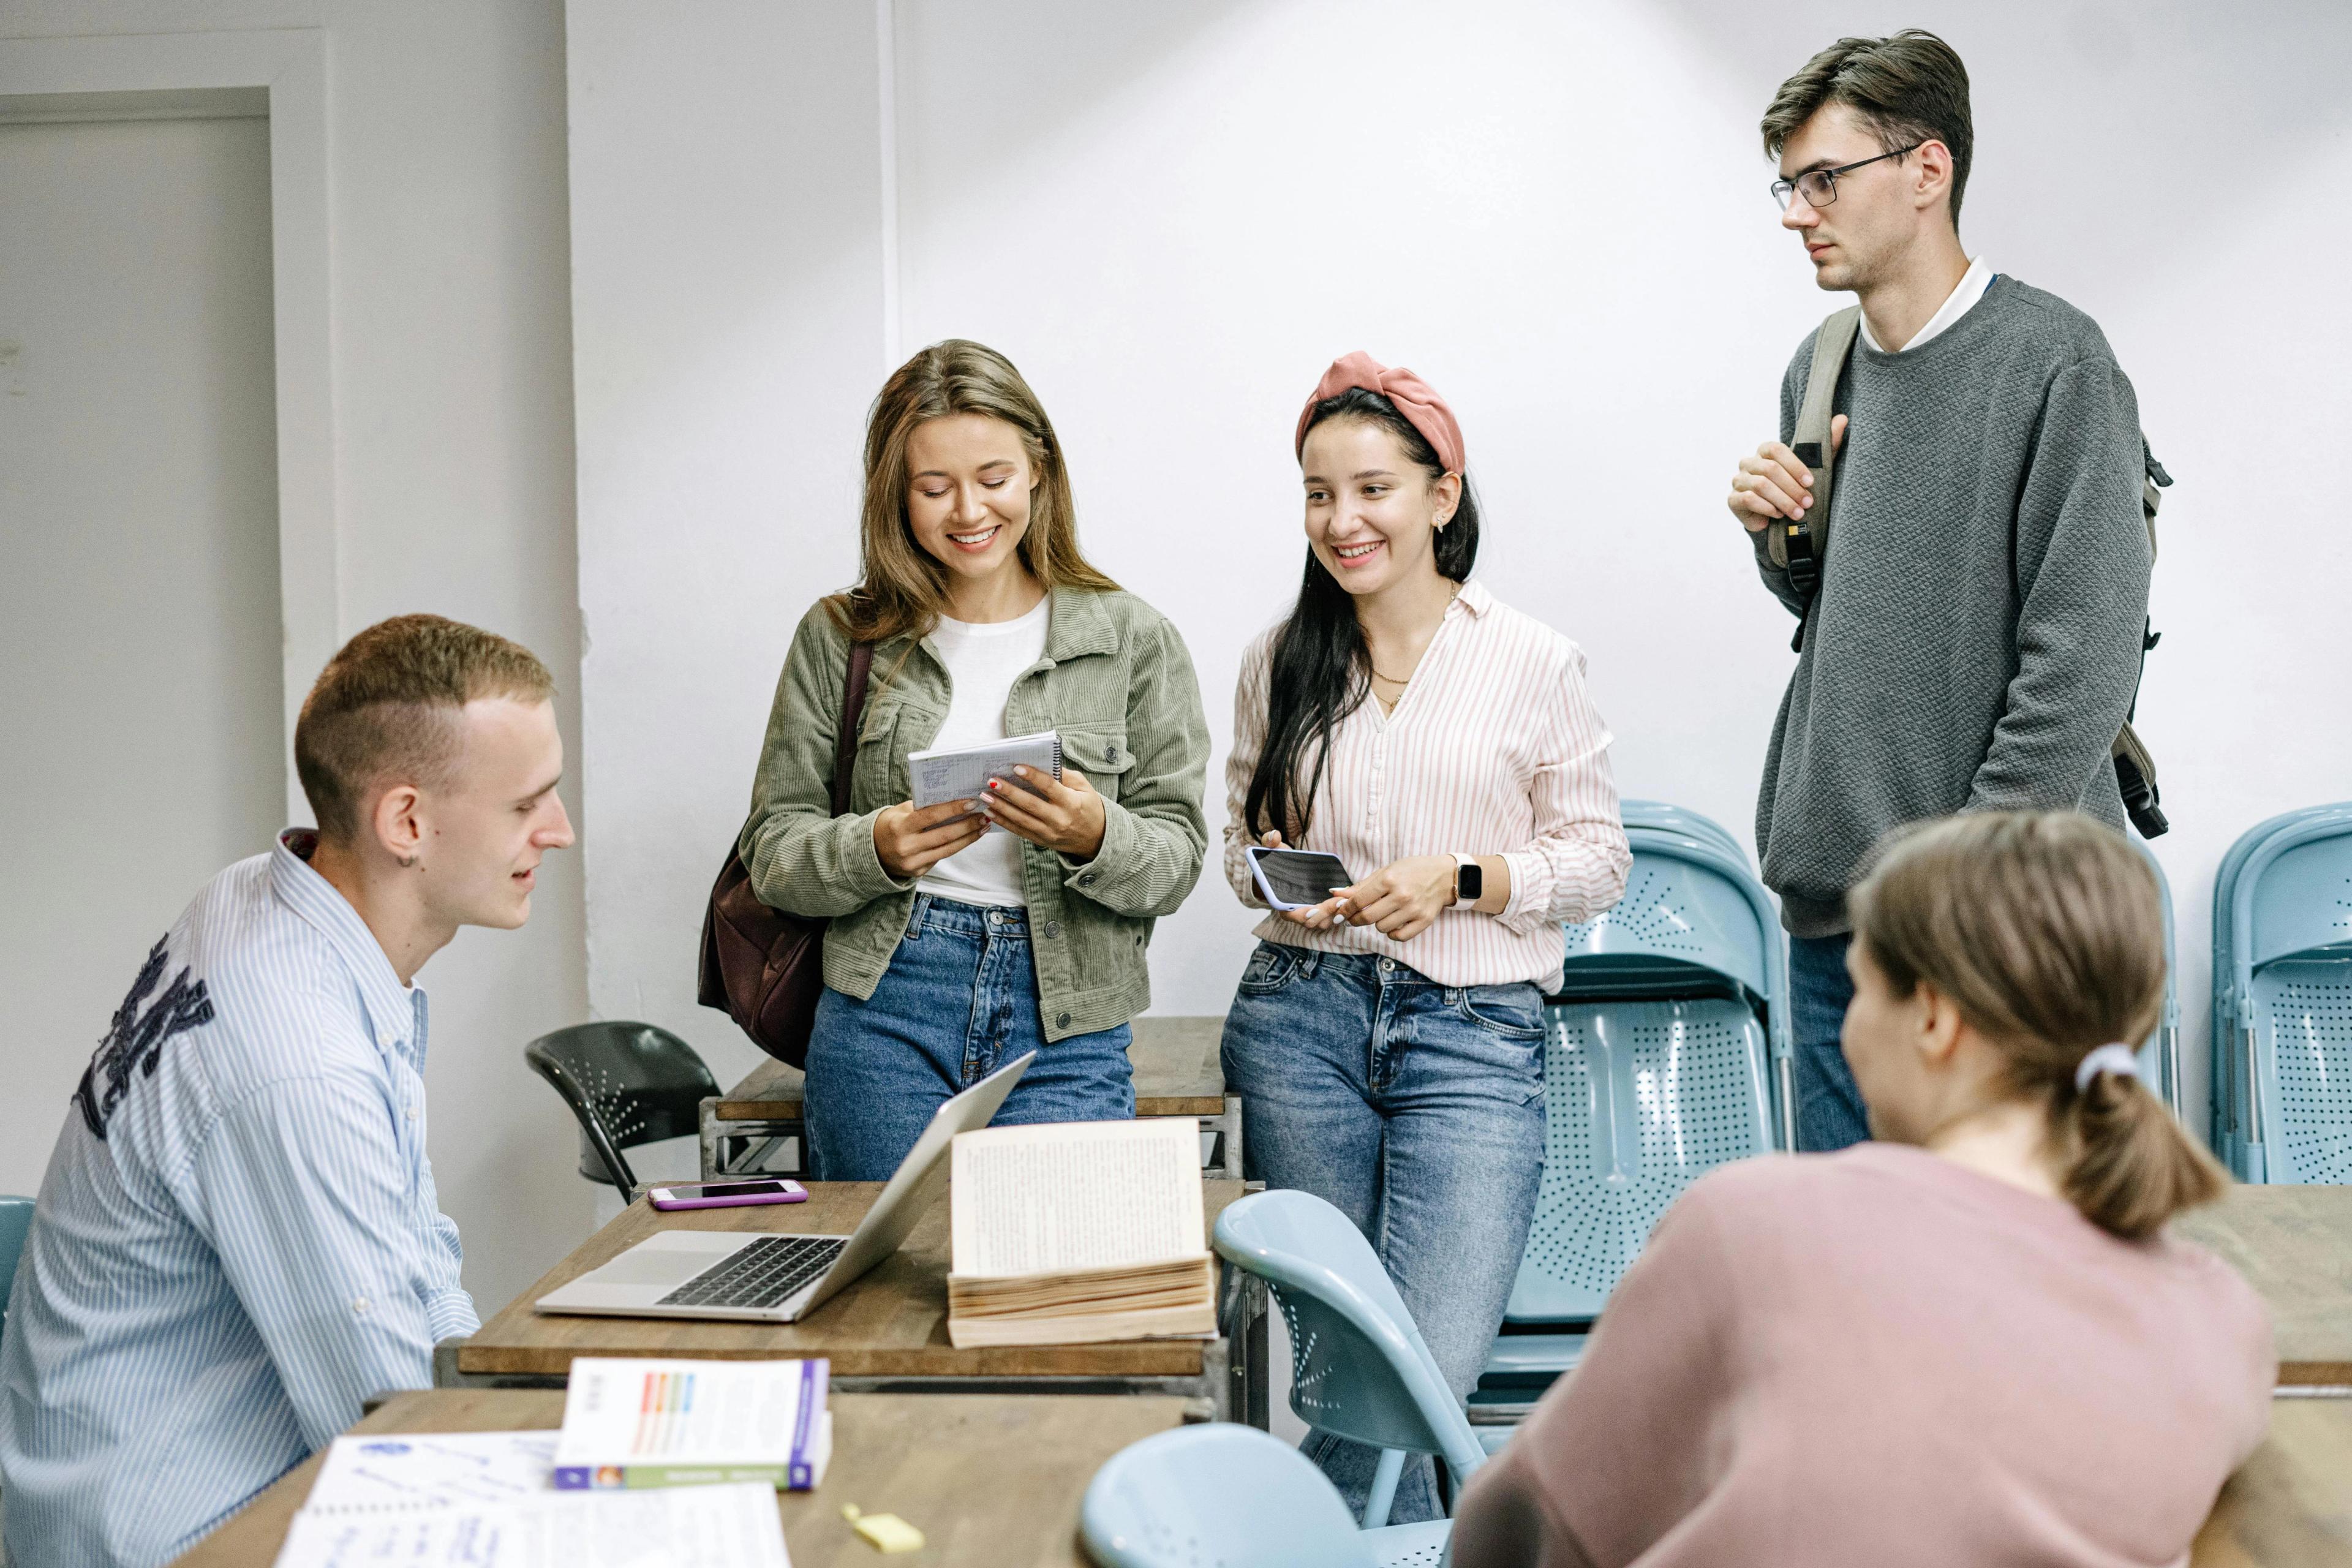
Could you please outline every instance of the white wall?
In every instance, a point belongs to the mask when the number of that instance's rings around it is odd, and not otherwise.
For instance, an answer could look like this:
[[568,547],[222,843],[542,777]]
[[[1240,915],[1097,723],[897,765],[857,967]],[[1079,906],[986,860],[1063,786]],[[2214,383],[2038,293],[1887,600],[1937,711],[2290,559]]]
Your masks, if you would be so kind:
[[[1239,4],[1145,7],[899,0],[893,34],[898,316],[887,321],[877,49],[862,12],[576,0],[569,9],[588,770],[591,993],[597,1010],[679,1027],[727,1071],[752,1059],[722,1018],[691,1005],[694,933],[709,878],[742,809],[772,676],[801,608],[852,572],[856,435],[888,342],[974,335],[1010,353],[1045,397],[1071,451],[1087,548],[1184,629],[1222,738],[1239,647],[1294,592],[1301,552],[1288,435],[1299,401],[1330,356],[1357,346],[1428,374],[1460,410],[1492,530],[1482,568],[1500,592],[1583,642],[1627,794],[1675,798],[1748,835],[1761,752],[1790,664],[1787,616],[1762,594],[1720,500],[1735,457],[1771,432],[1779,374],[1799,339],[1829,306],[1775,218],[1754,124],[1775,83],[1839,31],[1937,26],[1972,64],[1980,143],[1963,235],[2002,269],[2065,295],[2102,321],[2141,391],[2147,428],[2173,473],[2143,728],[2162,759],[2191,1037],[2192,1121],[2200,1125],[2210,872],[2234,834],[2273,810],[2351,793],[2352,740],[2329,723],[2347,669],[2333,603],[2352,552],[2334,521],[2347,321],[2332,280],[2346,236],[2347,19],[2317,2],[2231,15],[2188,6],[1639,4]],[[1244,957],[1247,921],[1212,873],[1153,945],[1157,1011],[1220,1011]]]
[[[317,26],[326,37],[340,631],[343,637],[391,614],[427,609],[485,626],[531,646],[557,674],[560,722],[578,755],[562,19],[557,0],[14,0],[0,5],[0,38]],[[560,1101],[521,1065],[520,1047],[533,1036],[586,1016],[581,880],[576,855],[549,859],[530,925],[520,934],[467,931],[419,977],[431,997],[431,1149],[444,1205],[466,1237],[467,1283],[487,1311],[503,1305],[587,1232],[591,1190],[571,1172],[573,1132]],[[129,974],[88,998],[89,1040],[95,1041]],[[574,771],[566,798],[585,831]]]
[[[36,1193],[68,1100],[139,965],[203,879],[268,839],[283,809],[281,665],[273,380],[269,126],[257,118],[0,124],[0,617],[10,652],[0,663],[0,858],[8,895],[0,904],[0,993],[11,999],[10,1094],[0,1104],[0,1192]],[[124,831],[167,802],[168,831]]]

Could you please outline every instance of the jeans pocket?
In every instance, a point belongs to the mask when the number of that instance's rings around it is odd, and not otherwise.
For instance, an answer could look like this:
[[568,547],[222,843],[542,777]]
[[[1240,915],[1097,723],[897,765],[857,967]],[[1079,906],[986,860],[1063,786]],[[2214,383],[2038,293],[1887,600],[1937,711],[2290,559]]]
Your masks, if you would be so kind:
[[1303,958],[1300,950],[1262,940],[1252,956],[1237,987],[1242,994],[1260,996],[1275,994],[1287,985],[1299,973]]
[[1531,983],[1465,986],[1458,992],[1457,1009],[1468,1019],[1498,1035],[1517,1042],[1541,1042],[1546,1030],[1540,993]]

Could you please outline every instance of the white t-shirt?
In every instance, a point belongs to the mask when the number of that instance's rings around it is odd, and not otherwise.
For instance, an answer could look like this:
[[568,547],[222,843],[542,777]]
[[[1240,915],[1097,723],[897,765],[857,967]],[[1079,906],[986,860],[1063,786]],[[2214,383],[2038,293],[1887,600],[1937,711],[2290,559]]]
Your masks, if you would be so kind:
[[[1051,595],[1013,621],[988,624],[965,623],[941,617],[930,637],[947,664],[951,690],[949,711],[931,745],[934,750],[962,747],[1006,738],[1005,711],[1012,684],[1043,658],[1047,637]],[[1025,906],[1021,858],[1022,840],[1003,828],[992,826],[979,841],[932,867],[917,880],[918,890],[952,900],[977,905]]]

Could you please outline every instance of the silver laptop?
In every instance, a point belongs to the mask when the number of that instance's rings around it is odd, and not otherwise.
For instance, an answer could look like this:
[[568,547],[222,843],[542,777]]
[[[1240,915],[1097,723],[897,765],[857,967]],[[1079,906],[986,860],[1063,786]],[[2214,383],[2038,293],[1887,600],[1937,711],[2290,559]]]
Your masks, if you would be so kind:
[[749,1320],[786,1322],[797,1321],[895,1251],[935,1198],[949,1169],[946,1158],[955,1134],[986,1126],[1036,1054],[1033,1051],[1003,1067],[942,1104],[852,1236],[751,1234],[678,1229],[662,1232],[535,1301],[536,1310],[551,1313]]

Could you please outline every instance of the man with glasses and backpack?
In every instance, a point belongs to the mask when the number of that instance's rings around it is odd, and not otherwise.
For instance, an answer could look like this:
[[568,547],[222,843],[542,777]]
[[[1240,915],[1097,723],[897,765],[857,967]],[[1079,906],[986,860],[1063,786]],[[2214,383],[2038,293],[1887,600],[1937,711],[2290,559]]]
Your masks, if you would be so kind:
[[1973,150],[1967,71],[1957,53],[1934,35],[1912,28],[1885,38],[1841,38],[1781,85],[1760,125],[1785,227],[1803,243],[1820,288],[1857,296],[1801,344],[1780,384],[1780,436],[1740,461],[1727,503],[1748,533],[1765,584],[1796,615],[1798,660],[1775,724],[1757,809],[1759,855],[1789,930],[1800,1147],[1835,1150],[1870,1136],[1839,1039],[1848,1001],[1846,892],[1888,829],[1962,810],[2075,807],[2116,826],[2161,833],[2151,764],[2128,729],[2144,651],[2156,483],[2168,483],[2143,444],[2134,392],[2097,325],[2079,310],[1968,256],[1956,229]]

